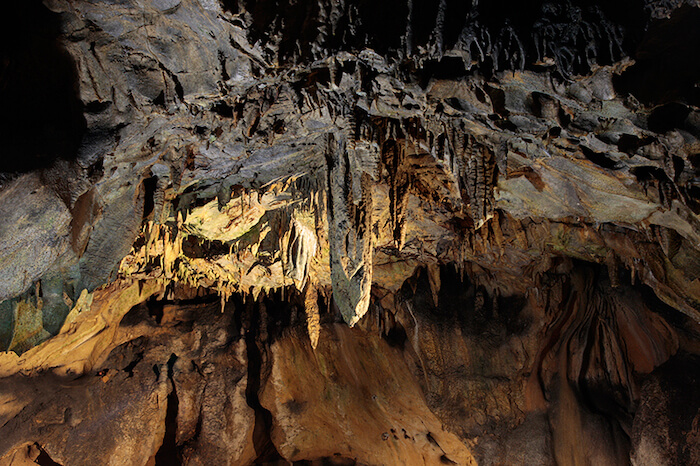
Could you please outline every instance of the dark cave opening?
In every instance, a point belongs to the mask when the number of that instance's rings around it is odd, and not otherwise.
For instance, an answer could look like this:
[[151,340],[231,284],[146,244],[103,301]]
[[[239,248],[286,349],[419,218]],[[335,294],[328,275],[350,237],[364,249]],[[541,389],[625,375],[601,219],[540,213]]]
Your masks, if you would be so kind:
[[179,402],[176,385],[173,380],[174,366],[179,358],[172,353],[166,365],[167,369],[167,376],[172,386],[167,398],[167,403],[165,423],[165,431],[162,443],[155,456],[155,466],[174,466],[182,464],[182,459],[176,442],[177,432],[177,419]]
[[[521,313],[526,305],[526,297],[522,295],[502,295],[479,284],[477,277],[471,277],[455,264],[439,265],[439,290],[437,290],[437,306],[434,300],[432,287],[427,269],[423,268],[419,269],[416,274],[405,282],[400,291],[403,300],[411,302],[413,307],[422,318],[447,329],[457,325],[465,335],[482,336],[499,341],[504,335],[520,335],[528,325],[528,319]],[[401,337],[400,332],[394,337]]]
[[399,348],[399,349],[403,350],[408,339],[405,329],[400,324],[396,323],[384,333],[381,335],[384,339],[390,346]]
[[43,466],[62,466],[61,464],[53,460],[49,454],[37,443],[36,443],[28,448],[34,448],[38,450],[39,454],[35,461],[38,465]]
[[3,141],[3,153],[0,157],[0,173],[19,173],[50,166],[56,159],[74,160],[86,129],[82,103],[79,98],[77,70],[75,63],[63,46],[59,37],[61,30],[60,16],[51,12],[38,0],[28,0],[21,2],[12,2],[3,6],[3,13],[0,19],[0,100],[3,104],[0,114],[0,137]]
[[649,115],[648,120],[648,126],[650,130],[658,133],[663,134],[676,128],[684,129],[686,119],[690,113],[691,109],[685,105],[678,102],[670,102],[658,106],[653,109]]
[[[583,428],[601,429],[607,433],[610,448],[623,458],[630,452],[630,432],[639,401],[639,388],[665,366],[652,370],[654,366],[667,361],[685,361],[682,352],[677,354],[671,332],[689,332],[681,329],[694,328],[687,316],[663,302],[649,286],[634,280],[632,272],[624,267],[610,268],[604,264],[560,258],[553,260],[552,268],[540,275],[537,295],[548,297],[540,311],[549,319],[541,345],[541,360],[536,359],[532,371],[536,374],[542,371],[549,374],[540,380],[546,399],[555,406],[559,401],[562,384],[566,384],[575,398],[584,417]],[[463,335],[472,338],[489,348],[496,348],[521,335],[532,325],[533,301],[522,294],[500,296],[492,287],[479,284],[484,277],[461,272],[454,264],[441,265],[437,306],[431,291],[433,286],[427,269],[420,269],[405,282],[399,293],[403,301],[408,302],[420,325],[432,324],[448,335],[457,324]],[[572,413],[568,413],[562,418],[553,418],[553,428],[564,428],[556,425]],[[700,336],[691,332],[684,337],[692,341]],[[566,361],[563,366],[550,361]],[[640,367],[652,368],[641,372]]]
[[600,152],[596,152],[584,146],[581,147],[583,153],[588,160],[597,165],[603,168],[608,169],[614,169],[618,166],[618,162],[613,159],[604,153]]
[[700,79],[700,61],[688,57],[697,57],[700,53],[700,9],[688,6],[684,6],[673,11],[669,19],[654,20],[650,25],[633,56],[635,63],[619,76],[615,77],[614,83],[619,92],[632,94],[640,101],[646,104],[659,104],[679,100],[695,105],[700,105],[700,88],[696,85]]
[[265,320],[261,318],[260,307],[249,296],[247,300],[243,299],[241,309],[245,309],[248,325],[245,336],[248,364],[247,384],[245,393],[247,403],[255,411],[255,419],[253,435],[253,441],[257,457],[254,464],[265,464],[278,461],[282,459],[271,438],[272,422],[272,414],[260,403],[259,392],[264,379],[263,368],[266,356],[265,342],[260,342],[260,331],[267,333]]
[[144,200],[144,208],[142,216],[144,220],[150,217],[154,210],[155,206],[155,198],[158,181],[158,177],[153,176],[143,180]]

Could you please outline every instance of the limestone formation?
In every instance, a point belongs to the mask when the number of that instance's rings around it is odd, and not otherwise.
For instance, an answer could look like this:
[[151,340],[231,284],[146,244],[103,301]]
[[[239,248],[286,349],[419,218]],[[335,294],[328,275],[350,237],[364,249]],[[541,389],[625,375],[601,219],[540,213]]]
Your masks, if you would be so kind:
[[700,3],[696,0],[550,1],[362,0],[29,0],[10,3],[0,17],[0,135],[0,461],[0,465],[204,464],[519,464],[674,465],[700,462],[700,399],[695,390],[700,372],[700,64]]

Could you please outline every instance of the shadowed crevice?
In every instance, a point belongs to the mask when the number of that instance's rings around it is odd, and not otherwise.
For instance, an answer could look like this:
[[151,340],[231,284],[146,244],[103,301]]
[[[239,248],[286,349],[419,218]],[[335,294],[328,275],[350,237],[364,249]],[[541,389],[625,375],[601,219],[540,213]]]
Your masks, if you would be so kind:
[[86,126],[82,103],[79,98],[79,81],[75,63],[60,41],[61,23],[59,15],[52,13],[37,0],[5,3],[0,16],[0,103],[0,138],[3,142],[3,150],[0,159],[0,173],[24,172],[49,166],[57,159],[75,160]]

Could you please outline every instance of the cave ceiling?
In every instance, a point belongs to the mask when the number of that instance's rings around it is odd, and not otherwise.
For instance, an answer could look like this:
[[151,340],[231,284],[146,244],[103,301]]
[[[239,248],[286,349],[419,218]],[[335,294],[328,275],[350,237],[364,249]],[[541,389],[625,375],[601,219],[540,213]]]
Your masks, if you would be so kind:
[[149,464],[601,464],[700,464],[700,89],[700,4],[695,0],[548,1],[426,0],[31,0],[4,5],[0,24],[0,361],[0,465]]

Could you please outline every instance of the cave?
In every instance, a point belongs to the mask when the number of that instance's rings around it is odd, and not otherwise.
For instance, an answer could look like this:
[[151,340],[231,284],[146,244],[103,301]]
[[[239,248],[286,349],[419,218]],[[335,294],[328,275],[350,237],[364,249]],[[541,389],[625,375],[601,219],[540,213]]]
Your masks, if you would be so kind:
[[74,59],[60,43],[61,19],[38,2],[32,1],[13,3],[4,7],[0,24],[0,98],[3,108],[0,124],[0,135],[3,141],[3,155],[0,161],[0,179],[3,183],[15,173],[22,173],[47,167],[58,158],[70,160],[75,158],[86,127],[83,104],[78,95],[79,83]]
[[700,3],[696,0],[455,1],[451,0],[29,0],[5,5],[0,16],[0,294],[0,466],[125,464],[134,465],[681,465],[700,464],[700,69]]

